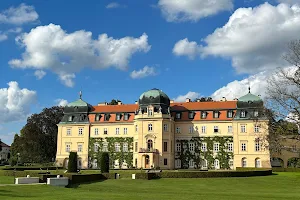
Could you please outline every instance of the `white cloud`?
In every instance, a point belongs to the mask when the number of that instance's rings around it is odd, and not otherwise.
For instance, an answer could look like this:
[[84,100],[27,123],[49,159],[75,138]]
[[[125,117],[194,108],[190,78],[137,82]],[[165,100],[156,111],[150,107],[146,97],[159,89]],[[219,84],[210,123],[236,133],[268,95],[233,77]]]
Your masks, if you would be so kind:
[[287,43],[295,39],[299,39],[300,25],[300,7],[295,5],[290,7],[286,4],[280,4],[276,6],[273,6],[268,3],[265,3],[254,8],[239,8],[232,14],[228,22],[221,28],[216,29],[213,33],[206,37],[204,40],[207,45],[201,48],[202,56],[212,55],[231,59],[233,67],[240,73],[256,73],[267,70],[274,69],[278,67],[286,66],[288,64],[282,59],[282,55],[286,52]]
[[299,4],[300,2],[300,0],[277,0],[277,2],[282,3],[286,3],[291,5],[295,4]]
[[114,2],[110,3],[107,5],[106,6],[107,9],[110,9],[122,7],[127,7],[124,5],[122,5],[118,3]]
[[2,11],[0,14],[0,23],[4,23],[11,24],[19,25],[31,22],[35,22],[38,18],[39,17],[33,6],[29,6],[23,3],[16,7],[11,7],[6,10]]
[[58,106],[60,106],[65,107],[68,103],[68,101],[64,99],[56,99],[55,101]]
[[36,70],[34,73],[34,74],[38,80],[42,79],[46,74],[46,72],[42,70]]
[[130,75],[132,79],[139,79],[144,78],[148,76],[153,76],[157,75],[157,73],[154,67],[145,66],[145,67],[141,69],[136,71],[137,70],[132,71]]
[[200,47],[195,41],[189,42],[190,41],[186,38],[179,41],[175,44],[173,49],[173,53],[178,56],[187,56],[191,59],[194,59],[198,54],[199,56],[200,51]]
[[174,98],[174,101],[177,102],[185,102],[186,100],[186,98],[190,98],[192,100],[199,98],[200,98],[200,93],[189,91],[187,94],[183,95],[179,95],[178,97]]
[[30,113],[30,109],[32,105],[36,102],[36,92],[34,91],[29,90],[25,88],[24,89],[20,89],[18,83],[13,81],[8,83],[9,88],[0,88],[0,123],[4,123],[8,122],[24,120]]
[[148,52],[151,47],[148,43],[148,37],[145,33],[138,38],[128,37],[117,39],[110,37],[106,34],[100,34],[96,40],[92,40],[92,33],[82,30],[76,31],[72,33],[68,33],[58,25],[50,24],[45,26],[39,26],[33,29],[29,33],[25,33],[16,39],[17,42],[20,46],[25,47],[25,51],[22,55],[22,59],[12,59],[9,63],[12,67],[19,68],[30,68],[38,70],[49,70],[57,74],[59,78],[65,85],[70,87],[74,86],[74,82],[75,74],[84,68],[89,67],[95,69],[105,69],[113,66],[124,71],[128,68],[129,61],[133,54],[140,52]]
[[17,27],[13,29],[10,29],[6,32],[11,33],[18,33],[22,32],[22,28],[21,27]]
[[228,11],[233,9],[233,0],[159,0],[158,5],[159,9],[160,8],[163,15],[169,23],[170,22],[176,22],[193,21],[193,22],[197,21],[202,18],[204,18],[208,16],[214,15],[222,11]]
[[6,40],[8,38],[6,34],[5,33],[1,33],[1,30],[0,32],[0,42]]

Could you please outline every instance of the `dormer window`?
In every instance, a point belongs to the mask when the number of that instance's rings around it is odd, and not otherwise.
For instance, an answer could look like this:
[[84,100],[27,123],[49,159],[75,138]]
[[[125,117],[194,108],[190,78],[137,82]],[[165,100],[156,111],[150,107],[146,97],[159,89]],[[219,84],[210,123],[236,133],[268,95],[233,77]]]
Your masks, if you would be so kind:
[[153,108],[148,108],[148,116],[152,116],[153,114]]
[[69,122],[72,122],[73,120],[73,116],[69,116],[68,119]]
[[124,115],[124,120],[127,121],[129,117],[129,115],[130,114],[126,113]]
[[194,117],[194,112],[189,112],[189,119],[193,119]]
[[105,114],[105,118],[104,119],[105,121],[109,121],[110,115],[109,114]]
[[204,111],[202,111],[201,114],[201,118],[204,119],[207,117],[207,113]]
[[234,111],[231,110],[227,111],[227,116],[228,118],[232,118],[233,116],[233,112]]
[[214,111],[214,112],[213,115],[214,113],[214,118],[219,118],[219,111]]
[[258,117],[259,113],[256,109],[254,112],[254,117]]
[[121,114],[117,113],[116,116],[116,120],[119,121],[120,121],[121,117]]
[[241,119],[242,118],[245,118],[246,116],[246,111],[244,110],[242,110],[240,114]]
[[99,114],[97,114],[95,118],[95,121],[100,121],[100,119],[101,115]]
[[181,117],[181,113],[176,113],[176,119],[180,119]]

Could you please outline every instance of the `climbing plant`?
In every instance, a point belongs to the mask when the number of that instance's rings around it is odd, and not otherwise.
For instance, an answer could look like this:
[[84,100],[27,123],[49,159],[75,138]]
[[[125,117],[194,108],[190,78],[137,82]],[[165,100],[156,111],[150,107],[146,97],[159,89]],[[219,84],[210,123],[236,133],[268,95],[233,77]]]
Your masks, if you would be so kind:
[[[219,159],[220,168],[225,169],[229,169],[229,160],[233,158],[233,153],[227,151],[228,147],[228,143],[233,142],[233,137],[228,136],[224,137],[215,136],[213,137],[194,137],[189,140],[178,140],[176,141],[182,145],[179,153],[178,151],[175,158],[181,160],[181,168],[189,168],[189,160],[193,160],[194,164],[194,168],[201,168],[201,163],[204,158],[207,162],[207,169],[214,169],[214,163],[215,159]],[[214,143],[219,143],[219,151],[215,153],[213,150],[214,146]],[[206,149],[204,152],[201,147],[202,143],[206,143]],[[190,151],[189,144],[194,144],[194,151]]]
[[[103,148],[104,141],[108,142],[107,143],[107,150],[109,154],[111,168],[112,167],[113,169],[114,165],[114,160],[118,160],[119,165],[120,169],[124,162],[127,164],[128,168],[132,168],[133,164],[133,137],[108,137],[104,138],[90,138],[89,145],[89,160],[92,160],[97,159],[97,163],[99,167],[100,165],[101,156],[102,154],[104,149]],[[116,142],[117,143],[121,146],[120,147],[119,151],[116,151],[115,146]],[[128,151],[124,152],[124,144],[128,144]],[[95,144],[98,144],[98,149],[95,149]]]

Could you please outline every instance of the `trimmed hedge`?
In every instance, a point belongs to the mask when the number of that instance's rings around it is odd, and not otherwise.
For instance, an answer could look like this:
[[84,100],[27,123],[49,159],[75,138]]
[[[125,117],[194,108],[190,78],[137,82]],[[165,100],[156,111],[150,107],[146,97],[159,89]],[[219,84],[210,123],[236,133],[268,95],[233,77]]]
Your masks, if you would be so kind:
[[[54,174],[44,174],[39,176],[40,180],[40,183],[43,183],[47,182],[47,178],[55,178],[58,176]],[[60,177],[63,177],[63,175],[60,175]]]
[[136,179],[144,179],[149,180],[157,178],[206,178],[227,177],[244,177],[259,176],[263,176],[272,175],[272,170],[261,170],[257,171],[218,171],[188,172],[171,172],[151,173],[137,173],[136,175]]
[[300,172],[300,168],[282,168],[278,167],[280,168],[272,168],[273,172]]
[[32,170],[38,170],[42,169],[43,170],[48,170],[46,169],[50,170],[63,169],[63,167],[56,167],[52,166],[48,167],[35,167],[37,166],[32,167],[28,166],[29,167],[20,166],[16,166],[18,167],[7,167],[0,169],[3,170],[14,170],[16,169],[17,171]]
[[77,152],[70,152],[69,157],[68,168],[68,172],[72,173],[73,172],[77,172],[77,161],[78,163],[77,156]]
[[103,152],[101,156],[100,165],[101,163],[100,167],[101,169],[101,173],[109,173],[109,156],[108,152]]
[[102,174],[64,174],[66,175],[64,176],[69,178],[69,184],[76,184],[88,182],[99,181],[109,179],[115,179],[115,174],[109,173],[104,173]]
[[256,168],[252,167],[254,168],[250,167],[236,167],[236,171],[261,171],[270,170],[274,170],[270,168]]

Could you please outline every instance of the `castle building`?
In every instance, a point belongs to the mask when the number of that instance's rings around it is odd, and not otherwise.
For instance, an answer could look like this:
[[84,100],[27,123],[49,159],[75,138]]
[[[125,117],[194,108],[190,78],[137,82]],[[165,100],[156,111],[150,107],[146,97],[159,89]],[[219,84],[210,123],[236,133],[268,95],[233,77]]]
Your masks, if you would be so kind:
[[69,152],[74,151],[78,152],[78,166],[83,169],[90,168],[98,168],[101,152],[109,152],[111,168],[140,168],[147,169],[151,168],[170,169],[186,168],[225,169],[236,169],[236,167],[270,167],[270,155],[267,142],[268,130],[268,121],[264,114],[262,98],[250,93],[250,87],[248,94],[232,101],[227,101],[225,97],[218,101],[205,101],[198,99],[194,102],[187,98],[185,102],[174,102],[163,92],[158,89],[152,89],[143,93],[134,104],[124,104],[120,102],[116,105],[110,105],[103,103],[93,106],[80,99],[69,104],[64,109],[64,115],[58,126],[57,149],[56,161],[57,165],[67,167]]

